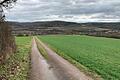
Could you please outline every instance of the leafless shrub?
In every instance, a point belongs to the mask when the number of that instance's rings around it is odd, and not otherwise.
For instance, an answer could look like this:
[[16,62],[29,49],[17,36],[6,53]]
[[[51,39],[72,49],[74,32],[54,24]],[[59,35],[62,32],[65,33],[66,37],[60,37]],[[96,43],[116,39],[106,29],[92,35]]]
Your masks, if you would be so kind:
[[4,14],[3,7],[7,8],[11,8],[12,7],[12,3],[17,1],[15,0],[0,0],[0,64],[4,62],[6,58],[8,58],[10,54],[15,52],[16,50],[15,40],[11,33],[11,29],[7,23],[7,22],[4,21],[5,15]]

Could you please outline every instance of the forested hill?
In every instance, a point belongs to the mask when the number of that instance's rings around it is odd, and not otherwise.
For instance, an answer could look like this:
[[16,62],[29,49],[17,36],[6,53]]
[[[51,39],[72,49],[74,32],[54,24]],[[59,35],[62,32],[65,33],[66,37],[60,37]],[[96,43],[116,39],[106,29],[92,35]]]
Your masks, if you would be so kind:
[[117,23],[97,23],[99,22],[93,23],[78,23],[72,22],[58,21],[43,21],[45,22],[41,21],[43,22],[10,22],[8,23],[14,27],[35,27],[33,28],[38,27],[93,27],[104,28],[113,29],[117,29],[118,30],[119,29],[120,31],[120,23],[116,22]]
[[8,22],[12,28],[14,36],[15,35],[41,35],[45,34],[43,35],[54,34],[82,34],[86,35],[101,36],[114,37],[118,37],[116,38],[120,37],[120,23],[77,23],[73,22],[57,21],[47,21],[43,22]]

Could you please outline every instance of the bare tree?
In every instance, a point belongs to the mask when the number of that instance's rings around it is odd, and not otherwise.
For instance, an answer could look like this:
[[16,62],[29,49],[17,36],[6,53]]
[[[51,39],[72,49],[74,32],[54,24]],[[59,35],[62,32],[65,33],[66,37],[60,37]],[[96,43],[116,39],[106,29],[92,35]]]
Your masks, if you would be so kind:
[[3,7],[8,8],[9,8],[13,7],[13,3],[17,1],[15,0],[0,0],[0,64],[5,61],[5,59],[9,57],[10,54],[15,52],[16,51],[16,47],[14,38],[11,33],[12,33],[11,30],[11,29],[7,23],[8,22],[5,22],[4,18],[5,20],[5,16],[4,12]]

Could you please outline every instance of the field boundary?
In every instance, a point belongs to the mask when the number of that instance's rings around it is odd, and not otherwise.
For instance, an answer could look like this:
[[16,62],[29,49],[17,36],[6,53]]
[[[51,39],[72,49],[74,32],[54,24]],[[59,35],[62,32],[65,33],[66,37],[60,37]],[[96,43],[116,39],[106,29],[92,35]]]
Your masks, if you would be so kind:
[[[0,65],[0,72],[1,70],[0,75],[0,80],[9,80],[7,79],[12,80],[26,80],[26,79],[28,80],[29,78],[30,63],[30,59],[31,45],[31,41],[30,43],[31,38],[29,37],[24,38],[25,40],[24,39],[23,41],[23,37],[18,38],[17,36],[16,40],[17,48],[17,52],[13,54],[11,54],[11,55],[6,61],[4,64]],[[28,39],[30,40],[27,40]]]

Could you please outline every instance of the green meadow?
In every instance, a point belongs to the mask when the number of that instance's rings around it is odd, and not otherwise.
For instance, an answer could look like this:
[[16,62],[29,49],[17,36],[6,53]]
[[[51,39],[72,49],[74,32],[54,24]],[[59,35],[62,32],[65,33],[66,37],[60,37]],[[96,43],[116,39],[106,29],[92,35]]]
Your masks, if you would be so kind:
[[70,36],[64,35],[52,35],[50,36],[40,36],[38,37],[39,39],[47,44],[53,49],[60,55],[64,57],[65,59],[70,60],[70,59],[76,61],[78,65],[81,65],[85,67],[89,70],[96,73],[101,76],[104,80],[120,80],[120,40],[118,39],[107,38],[99,37],[95,37],[80,35],[82,36],[76,35],[68,35]]

